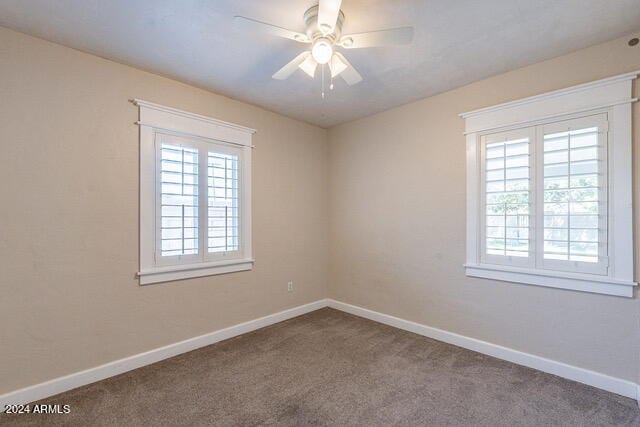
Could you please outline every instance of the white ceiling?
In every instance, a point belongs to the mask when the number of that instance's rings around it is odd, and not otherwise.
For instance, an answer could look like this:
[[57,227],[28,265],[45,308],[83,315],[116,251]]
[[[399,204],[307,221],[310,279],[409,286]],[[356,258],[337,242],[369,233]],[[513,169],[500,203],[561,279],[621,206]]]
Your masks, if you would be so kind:
[[305,47],[291,40],[265,37],[259,39],[234,31],[232,16],[241,15],[303,32],[302,13],[317,0],[1,0],[0,5],[0,25],[143,69],[165,75],[308,122],[327,127],[368,115],[484,78],[621,36],[640,28],[640,5],[638,0],[342,0],[345,17],[344,34],[409,25],[416,27],[413,45],[345,51],[345,55],[364,77],[363,83],[349,87],[340,78],[325,100],[321,100],[319,72],[314,80],[299,71],[286,81],[271,80],[271,75]]

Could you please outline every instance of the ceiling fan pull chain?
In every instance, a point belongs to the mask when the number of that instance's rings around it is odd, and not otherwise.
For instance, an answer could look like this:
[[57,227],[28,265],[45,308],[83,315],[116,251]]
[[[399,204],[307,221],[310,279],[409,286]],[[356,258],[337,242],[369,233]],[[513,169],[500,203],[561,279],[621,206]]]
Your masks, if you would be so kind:
[[323,100],[325,97],[324,83],[325,77],[324,79],[325,70],[325,66],[323,65],[321,65],[321,71],[322,89],[322,93],[321,95]]
[[334,89],[333,78],[334,75],[331,64],[331,60],[327,65],[329,69],[329,73],[330,81],[329,90],[331,91]]

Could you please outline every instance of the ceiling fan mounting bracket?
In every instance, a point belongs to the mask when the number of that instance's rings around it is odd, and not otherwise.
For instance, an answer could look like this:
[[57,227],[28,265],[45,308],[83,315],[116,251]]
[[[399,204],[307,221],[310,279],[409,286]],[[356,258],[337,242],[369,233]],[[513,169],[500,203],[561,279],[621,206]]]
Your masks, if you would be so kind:
[[307,36],[309,40],[314,41],[322,37],[330,40],[334,44],[338,42],[342,33],[342,28],[344,23],[345,17],[344,13],[340,10],[333,32],[326,34],[318,27],[318,13],[319,7],[317,5],[308,9],[304,14],[304,22]]

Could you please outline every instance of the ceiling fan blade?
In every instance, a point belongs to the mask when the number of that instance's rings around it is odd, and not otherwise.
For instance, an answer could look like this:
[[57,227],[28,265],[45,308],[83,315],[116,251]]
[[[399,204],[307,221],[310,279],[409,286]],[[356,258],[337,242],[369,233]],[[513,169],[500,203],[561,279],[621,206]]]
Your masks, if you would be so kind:
[[349,49],[364,48],[380,46],[397,45],[409,44],[412,42],[414,34],[414,27],[400,27],[398,28],[346,35],[342,36],[338,44],[343,47]]
[[334,30],[340,11],[341,4],[342,0],[319,0],[318,13],[318,26],[322,33],[326,35],[331,34]]
[[347,67],[339,74],[345,81],[349,86],[354,85],[358,83],[363,80],[362,76],[357,72],[355,68],[351,65],[341,53],[337,52],[335,54],[339,59]]
[[308,37],[304,34],[266,23],[249,18],[238,16],[234,16],[234,26],[239,30],[257,34],[266,34],[289,39],[303,43],[309,43],[310,41]]
[[272,78],[279,80],[284,80],[291,76],[298,68],[310,55],[310,51],[306,51],[298,55],[293,60],[288,63],[275,73],[273,74]]
[[318,65],[318,64],[312,55],[308,55],[304,61],[299,65],[300,70],[301,69],[308,75],[312,78],[314,78],[316,69]]
[[329,63],[329,67],[331,72],[331,77],[333,78],[339,75],[348,68],[348,65],[344,62],[342,60],[338,54],[334,54],[331,59]]

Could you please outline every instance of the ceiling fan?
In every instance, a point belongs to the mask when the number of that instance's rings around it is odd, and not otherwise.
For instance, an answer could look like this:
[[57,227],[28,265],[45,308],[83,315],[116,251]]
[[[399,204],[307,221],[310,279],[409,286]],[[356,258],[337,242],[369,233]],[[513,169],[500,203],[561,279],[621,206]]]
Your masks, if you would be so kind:
[[288,78],[299,68],[313,78],[319,64],[322,68],[324,88],[324,65],[328,66],[331,78],[341,76],[348,85],[354,85],[362,81],[362,77],[343,55],[335,48],[354,49],[381,46],[409,44],[413,40],[414,27],[404,27],[346,35],[342,35],[342,28],[346,17],[340,9],[342,0],[319,0],[319,4],[308,9],[304,14],[305,34],[245,17],[239,16],[234,17],[236,27],[242,30],[260,34],[267,34],[293,40],[300,43],[311,45],[310,49],[301,53],[279,70],[273,74],[272,78],[279,80],[284,80]]

